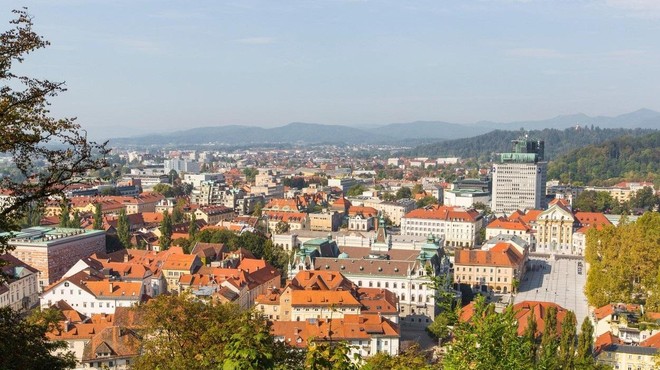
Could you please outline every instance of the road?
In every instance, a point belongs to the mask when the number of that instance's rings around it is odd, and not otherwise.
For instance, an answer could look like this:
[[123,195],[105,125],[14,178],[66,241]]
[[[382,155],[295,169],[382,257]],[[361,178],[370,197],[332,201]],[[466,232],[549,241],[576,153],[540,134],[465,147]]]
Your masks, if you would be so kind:
[[515,304],[526,300],[535,301],[543,301],[556,303],[565,308],[574,312],[576,316],[578,331],[583,320],[588,314],[588,305],[584,290],[586,282],[586,263],[582,260],[583,265],[582,274],[578,274],[578,259],[552,259],[532,258],[529,263],[536,268],[529,269],[519,287],[519,291],[515,298]]

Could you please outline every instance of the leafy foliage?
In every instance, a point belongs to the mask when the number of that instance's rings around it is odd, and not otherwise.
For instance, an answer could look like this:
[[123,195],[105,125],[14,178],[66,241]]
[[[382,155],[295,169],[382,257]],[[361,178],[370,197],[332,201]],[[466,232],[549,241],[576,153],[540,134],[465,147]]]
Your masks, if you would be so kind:
[[[609,183],[624,180],[637,180],[660,181],[660,132],[655,132],[642,136],[624,136],[595,145],[573,150],[559,157],[548,165],[548,178],[559,179],[563,182],[578,181],[583,183],[596,185],[605,184],[605,180],[611,179]],[[546,142],[546,147],[550,146]]]
[[[446,156],[466,158],[477,158],[479,162],[486,162],[492,160],[494,153],[510,152],[511,148],[511,141],[518,138],[522,132],[514,131],[495,130],[486,134],[468,138],[446,141],[419,146],[404,154],[413,157],[441,157]],[[626,135],[639,136],[653,132],[653,130],[633,129],[586,129],[576,130],[571,128],[566,130],[549,129],[529,131],[529,136],[536,139],[545,141],[545,159],[552,159],[575,148],[583,147],[588,145],[601,143],[607,140]]]
[[357,184],[348,189],[346,196],[352,197],[353,196],[360,196],[366,189],[364,185],[362,184]]
[[492,304],[486,304],[482,296],[476,299],[474,315],[470,321],[459,323],[455,328],[454,332],[455,338],[443,362],[444,369],[451,370],[472,369],[476,370],[481,369],[526,369],[532,367],[532,359],[529,355],[530,351],[530,343],[517,335],[517,325],[515,314],[510,306],[501,314],[496,313]]
[[95,210],[93,218],[93,229],[96,230],[102,230],[103,228],[103,221],[101,204],[97,203],[96,205],[95,203]]
[[610,226],[599,230],[592,228],[587,235],[587,244],[585,253],[586,261],[590,264],[585,291],[590,304],[597,307],[614,302],[637,303],[643,303],[648,299],[647,309],[652,310],[660,309],[655,291],[660,293],[660,285],[658,279],[658,266],[660,266],[660,214],[656,212],[647,212],[634,223],[629,223],[624,220],[616,227]]
[[239,369],[287,368],[291,360],[302,364],[303,358],[299,352],[275,341],[274,337],[270,334],[268,324],[261,316],[249,311],[243,311],[234,305],[194,299],[188,294],[174,296],[160,296],[145,305],[135,308],[143,319],[143,343],[142,354],[135,362],[134,369]]
[[122,208],[119,213],[117,224],[117,236],[120,242],[124,248],[129,248],[131,245],[131,240],[130,227],[128,217],[124,208]]
[[[71,183],[81,174],[104,167],[106,163],[105,156],[108,152],[105,145],[87,141],[86,133],[73,118],[65,118],[57,119],[50,116],[49,100],[65,90],[64,84],[15,74],[11,68],[17,63],[22,63],[27,54],[46,47],[50,44],[32,30],[32,18],[25,9],[13,11],[15,17],[10,23],[12,28],[0,34],[0,79],[2,83],[0,90],[0,131],[2,135],[0,142],[0,153],[5,153],[11,156],[20,176],[3,176],[0,180],[0,187],[14,194],[14,200],[0,210],[0,230],[6,231],[15,230],[19,227],[18,223],[28,207],[53,195],[61,195],[64,190],[62,186]],[[0,254],[7,250],[7,237],[0,238]]]
[[2,337],[0,345],[0,368],[9,370],[16,369],[67,369],[76,366],[75,355],[71,352],[66,352],[55,354],[55,351],[61,351],[68,348],[67,343],[62,341],[49,341],[45,334],[52,330],[56,330],[59,319],[47,311],[42,312],[38,311],[26,320],[17,312],[8,307],[1,307],[0,312],[0,330]]
[[159,229],[161,235],[159,239],[159,243],[162,250],[168,250],[172,243],[173,226],[172,223],[172,219],[167,210],[163,211],[163,212],[163,219],[160,224]]

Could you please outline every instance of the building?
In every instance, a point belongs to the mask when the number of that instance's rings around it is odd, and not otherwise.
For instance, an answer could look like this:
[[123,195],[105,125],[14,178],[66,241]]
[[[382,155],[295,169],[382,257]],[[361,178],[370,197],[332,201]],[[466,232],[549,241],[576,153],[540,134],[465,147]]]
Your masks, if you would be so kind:
[[519,209],[545,209],[545,203],[547,168],[547,162],[544,162],[544,142],[524,139],[513,140],[513,153],[501,153],[499,163],[494,163],[492,169],[492,203],[491,208],[493,212],[508,214]]
[[323,231],[328,232],[337,231],[341,225],[342,221],[342,216],[339,212],[333,211],[327,211],[329,212],[317,213],[308,213],[309,221],[309,229],[315,231]]
[[224,183],[224,175],[220,173],[201,173],[197,174],[191,173],[187,173],[183,175],[182,182],[190,184],[195,188],[200,188],[203,183],[207,182],[211,182]]
[[60,301],[64,301],[77,311],[87,316],[95,314],[113,314],[116,307],[130,307],[143,301],[145,297],[143,284],[139,282],[118,281],[106,278],[102,275],[95,272],[82,271],[63,278],[45,289],[40,298],[40,304],[41,308],[47,308]]
[[95,253],[105,253],[105,231],[47,227],[31,227],[15,233],[7,243],[15,249],[9,253],[31,266],[39,270],[39,287],[43,288],[58,280],[80,259]]
[[425,327],[434,320],[436,313],[435,297],[436,293],[428,284],[430,280],[429,270],[433,276],[440,274],[449,274],[449,261],[445,257],[439,242],[431,238],[418,250],[397,250],[388,248],[388,238],[383,229],[379,229],[379,234],[371,248],[355,247],[343,247],[339,258],[317,257],[314,261],[314,268],[318,271],[337,271],[360,287],[365,288],[384,289],[391,292],[398,298],[399,306],[399,316],[401,325]]
[[[401,224],[401,218],[416,208],[416,203],[414,200],[405,198],[393,202],[387,201],[382,201],[377,198],[373,199],[369,199],[361,200],[360,202],[364,206],[374,208],[385,216],[389,218],[393,225],[397,226]],[[357,205],[359,202],[353,202]]]
[[455,251],[454,260],[454,283],[470,285],[475,290],[490,291],[494,291],[498,293],[508,293],[517,287],[517,282],[520,282],[525,272],[528,251],[521,251],[510,243],[502,242],[487,250],[471,250],[463,249]]
[[331,187],[335,187],[339,188],[345,193],[351,188],[359,184],[360,184],[359,180],[349,177],[344,177],[342,178],[334,178],[328,179],[328,186]]
[[173,170],[179,173],[199,173],[201,168],[199,162],[191,160],[178,159],[174,159],[164,160],[164,169],[166,173],[168,173]]
[[373,230],[376,226],[378,212],[375,208],[371,207],[355,206],[350,206],[348,213],[348,230],[361,231],[368,231]]
[[573,254],[573,235],[575,219],[573,214],[569,207],[568,203],[561,199],[555,199],[550,205],[548,209],[542,212],[537,216],[536,223],[536,251],[540,252],[555,253],[564,253]]
[[399,326],[378,314],[364,315],[348,315],[340,318],[316,319],[315,318],[304,321],[275,321],[271,327],[271,333],[279,340],[293,347],[305,348],[313,341],[319,343],[337,341],[344,341],[348,343],[350,350],[349,358],[353,358],[357,355],[365,357],[381,352],[395,357],[399,353],[400,331]]
[[39,302],[39,288],[38,279],[39,271],[23,262],[17,258],[9,254],[0,255],[0,273],[3,275],[0,279],[0,307],[9,307],[14,310],[19,312],[26,311]]
[[594,346],[594,353],[597,363],[609,366],[614,369],[652,370],[657,369],[656,364],[656,356],[660,347],[660,334],[657,334],[653,337],[637,345],[625,344],[617,337],[610,332],[606,332],[596,338]]
[[446,246],[471,248],[477,244],[477,235],[483,224],[483,219],[482,214],[473,209],[467,209],[459,207],[452,207],[436,205],[432,205],[424,208],[416,209],[406,214],[401,220],[401,235],[407,235],[424,236],[430,234],[434,236],[443,238]]
[[510,219],[502,217],[494,219],[486,228],[485,238],[489,240],[500,235],[515,236],[519,237],[528,243],[528,245],[533,246],[534,240],[533,231],[532,227],[522,220],[520,219]]
[[205,207],[201,207],[195,210],[195,216],[197,220],[204,220],[207,224],[211,225],[215,225],[221,221],[230,219],[234,217],[234,212],[233,208],[229,208],[224,206],[209,206]]
[[475,204],[480,203],[488,206],[491,202],[491,193],[472,189],[456,189],[454,190],[444,190],[444,205],[449,206],[454,206],[468,208],[474,207]]
[[179,280],[179,291],[191,290],[194,295],[204,295],[227,302],[234,302],[244,309],[252,307],[257,297],[265,293],[270,289],[281,288],[281,273],[275,268],[263,260],[255,259],[251,256],[239,257],[240,261],[236,266],[225,265],[226,260],[219,263],[220,267],[210,266],[203,266],[196,273],[182,275]]

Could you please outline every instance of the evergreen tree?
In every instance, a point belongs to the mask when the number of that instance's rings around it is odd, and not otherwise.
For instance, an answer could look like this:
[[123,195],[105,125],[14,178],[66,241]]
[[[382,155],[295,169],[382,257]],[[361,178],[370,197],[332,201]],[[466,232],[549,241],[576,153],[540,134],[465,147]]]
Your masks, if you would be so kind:
[[70,222],[68,227],[73,228],[80,228],[81,226],[81,222],[80,215],[78,210],[77,210],[75,211],[74,212],[73,217]]
[[101,204],[96,202],[95,207],[94,217],[93,224],[93,229],[96,230],[102,230],[103,228],[103,220]]
[[117,223],[117,235],[121,244],[125,248],[131,248],[131,241],[130,226],[128,217],[124,208],[123,207],[120,211]]
[[593,349],[593,340],[594,329],[591,320],[586,316],[581,326],[581,330],[578,339],[576,361],[576,365],[587,366],[593,364],[594,360],[592,355]]
[[64,200],[61,205],[60,209],[59,224],[60,227],[65,228],[69,227],[70,223],[71,223],[70,218],[70,207],[67,201],[65,200]]
[[162,250],[166,250],[170,248],[172,241],[171,237],[173,232],[172,224],[172,220],[167,210],[163,211],[163,220],[162,220],[159,228],[161,235],[159,239],[159,243]]
[[184,215],[180,208],[178,207],[174,207],[171,217],[174,224],[179,224],[183,222],[184,220]]
[[475,310],[474,314],[469,322],[461,322],[454,327],[454,339],[443,361],[444,370],[496,370],[527,369],[532,368],[533,362],[529,355],[530,351],[530,343],[522,336],[518,336],[517,331],[518,325],[512,306],[507,307],[501,314],[497,313],[493,304],[486,304],[484,297],[478,297],[475,301]]
[[192,212],[188,231],[190,240],[194,240],[196,236],[198,231],[198,227],[196,217],[196,213]]
[[530,346],[529,356],[534,364],[535,366],[537,361],[538,344],[536,332],[538,327],[535,316],[534,314],[531,314],[528,319],[527,327],[525,329],[523,336],[526,342],[528,342]]
[[557,335],[557,308],[551,305],[546,311],[544,318],[544,330],[542,334],[540,352],[538,363],[539,368],[547,370],[551,370],[560,368],[557,356],[557,352],[559,345],[559,341]]
[[562,330],[559,345],[559,361],[562,369],[574,369],[574,362],[576,354],[576,319],[575,314],[571,311],[567,311],[561,325]]

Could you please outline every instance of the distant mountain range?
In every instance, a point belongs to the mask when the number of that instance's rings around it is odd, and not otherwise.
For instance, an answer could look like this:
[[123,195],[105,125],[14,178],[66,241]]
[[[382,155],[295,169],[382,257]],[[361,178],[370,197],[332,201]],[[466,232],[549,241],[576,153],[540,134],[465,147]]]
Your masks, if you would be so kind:
[[495,130],[541,130],[546,128],[563,129],[579,125],[583,127],[596,126],[602,128],[647,128],[656,129],[660,128],[660,113],[647,109],[641,109],[633,112],[613,117],[591,117],[584,114],[564,115],[545,120],[502,123],[483,121],[472,124],[459,124],[440,121],[418,121],[407,123],[396,123],[368,128],[360,128],[355,125],[330,125],[310,123],[293,123],[273,128],[234,125],[193,128],[166,134],[157,134],[111,139],[112,145],[159,145],[224,144],[304,143],[309,144],[320,143],[347,144],[408,143],[412,140],[448,140],[473,137]]

